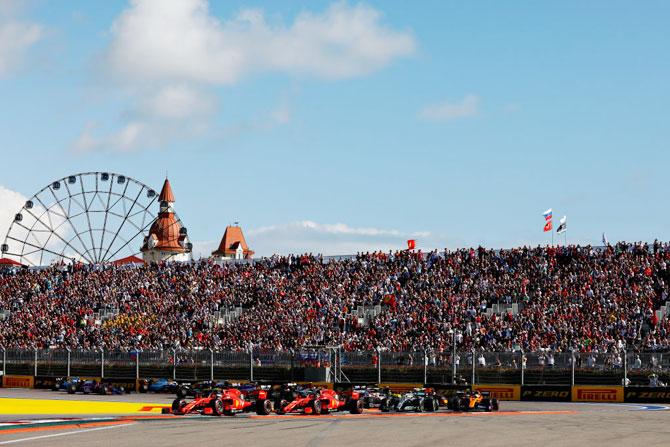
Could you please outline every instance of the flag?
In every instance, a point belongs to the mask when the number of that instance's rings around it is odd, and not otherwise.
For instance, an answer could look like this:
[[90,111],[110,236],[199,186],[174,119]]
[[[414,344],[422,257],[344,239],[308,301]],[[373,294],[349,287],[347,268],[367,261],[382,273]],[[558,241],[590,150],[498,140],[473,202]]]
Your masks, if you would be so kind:
[[602,236],[602,242],[604,246],[608,246],[609,244],[605,233],[603,231]]
[[415,249],[416,245],[416,241],[413,239],[409,239],[411,240],[407,240],[407,242],[408,250],[412,250]]
[[557,229],[557,233],[559,234],[565,232],[567,229],[567,216],[563,216],[559,221],[559,226]]
[[552,209],[550,208],[544,212],[543,215],[545,219],[545,221],[550,221],[552,218]]
[[551,220],[548,220],[545,225],[544,228],[544,232],[548,232],[551,231],[553,227],[552,222]]

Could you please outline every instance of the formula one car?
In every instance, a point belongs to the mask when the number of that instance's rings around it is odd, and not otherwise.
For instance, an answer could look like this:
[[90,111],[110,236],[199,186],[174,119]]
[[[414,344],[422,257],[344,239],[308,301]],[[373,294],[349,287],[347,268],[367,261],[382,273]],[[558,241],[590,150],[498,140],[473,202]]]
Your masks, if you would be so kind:
[[171,379],[164,378],[160,378],[156,379],[151,378],[149,379],[140,379],[138,391],[141,393],[151,392],[156,393],[177,393],[180,386],[177,382]]
[[422,412],[426,411],[430,412],[434,412],[439,409],[440,399],[432,388],[416,388],[412,391],[401,395],[396,395],[389,393],[387,398],[383,400],[379,408],[383,412],[397,411],[398,412],[409,411]]
[[57,378],[53,390],[57,391],[64,390],[69,394],[81,393],[86,394],[98,394],[103,395],[124,394],[126,390],[122,387],[118,387],[111,384],[102,382],[95,380],[85,380],[78,377],[65,377],[63,378]]
[[463,391],[459,392],[448,401],[448,409],[455,411],[484,411],[489,412],[494,411],[498,411],[499,407],[499,403],[497,399],[490,396],[491,393],[472,390],[470,391]]
[[363,401],[363,407],[367,409],[374,408],[380,408],[384,401],[388,401],[390,394],[389,390],[375,387],[354,386],[354,391],[358,392],[361,400]]
[[258,386],[248,387],[250,386],[241,386],[228,388],[222,391],[221,395],[221,399],[223,403],[223,415],[233,416],[237,413],[254,411],[259,415],[268,415],[273,411],[274,407],[273,403],[268,397],[268,387]]
[[171,408],[163,408],[161,413],[166,414],[184,415],[189,414],[218,415],[216,416],[224,414],[223,402],[220,395],[217,392],[213,392],[205,397],[199,397],[190,401],[180,398],[175,399],[172,404]]
[[276,410],[276,414],[297,413],[318,415],[338,411],[348,411],[353,414],[359,414],[363,412],[363,402],[359,397],[359,393],[355,391],[351,391],[339,394],[332,389],[308,388],[301,389],[296,387],[298,396],[290,402],[282,400]]
[[210,394],[215,391],[220,392],[231,385],[227,382],[201,381],[193,384],[187,383],[183,383],[176,388],[176,398],[195,397]]

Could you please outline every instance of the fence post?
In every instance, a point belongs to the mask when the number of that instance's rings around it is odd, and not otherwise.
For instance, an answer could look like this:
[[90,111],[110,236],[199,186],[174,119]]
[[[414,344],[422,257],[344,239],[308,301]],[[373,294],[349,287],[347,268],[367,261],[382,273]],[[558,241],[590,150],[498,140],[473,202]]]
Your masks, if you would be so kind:
[[177,362],[176,349],[172,348],[173,354],[173,380],[176,380],[176,368]]
[[571,351],[571,360],[572,358],[571,365],[571,386],[575,387],[575,366],[576,360],[575,355],[575,351],[573,348]]
[[523,350],[521,352],[521,384],[522,386],[525,385],[525,369],[526,365],[525,358],[525,354]]
[[3,350],[3,375],[7,375],[6,366],[6,349],[3,345],[2,352]]
[[104,367],[105,359],[104,352],[104,348],[102,348],[101,351],[101,378],[104,378],[104,374],[105,372]]
[[382,380],[381,364],[382,362],[381,350],[380,348],[376,348],[377,350],[377,359],[378,379],[378,384],[380,384]]
[[214,379],[214,352],[211,347],[210,349],[209,347],[210,355],[210,379],[213,383]]
[[452,384],[456,384],[456,354],[457,356],[456,349],[456,343],[455,330],[452,337]]
[[34,353],[34,376],[37,376],[38,374],[38,368],[37,364],[38,360],[38,352],[37,348],[35,348]]
[[475,383],[476,377],[475,373],[476,357],[475,359],[476,354],[476,350],[473,346],[472,351],[472,378],[471,385],[474,385]]
[[138,351],[136,351],[136,380],[139,380],[139,364],[140,352]]
[[424,386],[427,382],[427,371],[428,359],[427,352],[424,348],[424,381],[423,379]]
[[67,351],[67,377],[70,377],[71,373],[71,350],[68,346]]
[[623,384],[624,386],[628,386],[627,371],[627,351],[624,350],[624,358],[623,362],[624,372],[624,377]]
[[254,380],[254,370],[253,351],[253,346],[250,342],[249,350],[250,366],[250,381],[253,382]]

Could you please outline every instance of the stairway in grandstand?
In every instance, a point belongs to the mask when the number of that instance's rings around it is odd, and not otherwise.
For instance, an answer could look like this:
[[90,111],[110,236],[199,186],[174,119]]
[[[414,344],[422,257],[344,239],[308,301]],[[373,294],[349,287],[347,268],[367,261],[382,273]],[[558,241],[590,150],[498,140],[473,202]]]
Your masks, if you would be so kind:
[[488,306],[485,312],[487,316],[507,314],[517,315],[522,307],[519,303],[513,303],[509,304],[505,303],[493,303],[489,308]]
[[242,307],[235,307],[233,308],[229,308],[222,311],[213,312],[212,319],[214,323],[220,325],[224,325],[229,324],[239,319],[242,313],[243,309]]
[[659,321],[670,314],[670,301],[666,301],[664,305],[660,306],[658,310],[656,310],[656,315],[659,320]]
[[388,306],[376,305],[370,305],[368,306],[365,305],[361,306],[357,306],[352,314],[358,318],[358,323],[363,326],[368,326],[370,321],[385,311],[388,310]]

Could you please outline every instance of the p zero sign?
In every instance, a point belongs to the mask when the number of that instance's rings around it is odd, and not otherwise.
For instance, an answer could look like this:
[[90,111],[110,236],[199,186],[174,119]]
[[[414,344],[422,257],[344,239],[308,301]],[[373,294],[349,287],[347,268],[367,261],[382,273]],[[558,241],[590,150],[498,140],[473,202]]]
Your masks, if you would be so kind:
[[483,392],[487,392],[490,393],[491,397],[496,398],[499,400],[516,401],[520,400],[520,393],[521,387],[518,385],[474,385],[473,389]]
[[528,386],[526,385],[521,387],[521,401],[556,401],[569,402],[571,399],[571,388],[569,385],[565,386],[557,385],[532,385]]
[[574,386],[572,389],[572,402],[596,402],[611,403],[615,402],[620,403],[624,401],[624,388],[621,386]]

